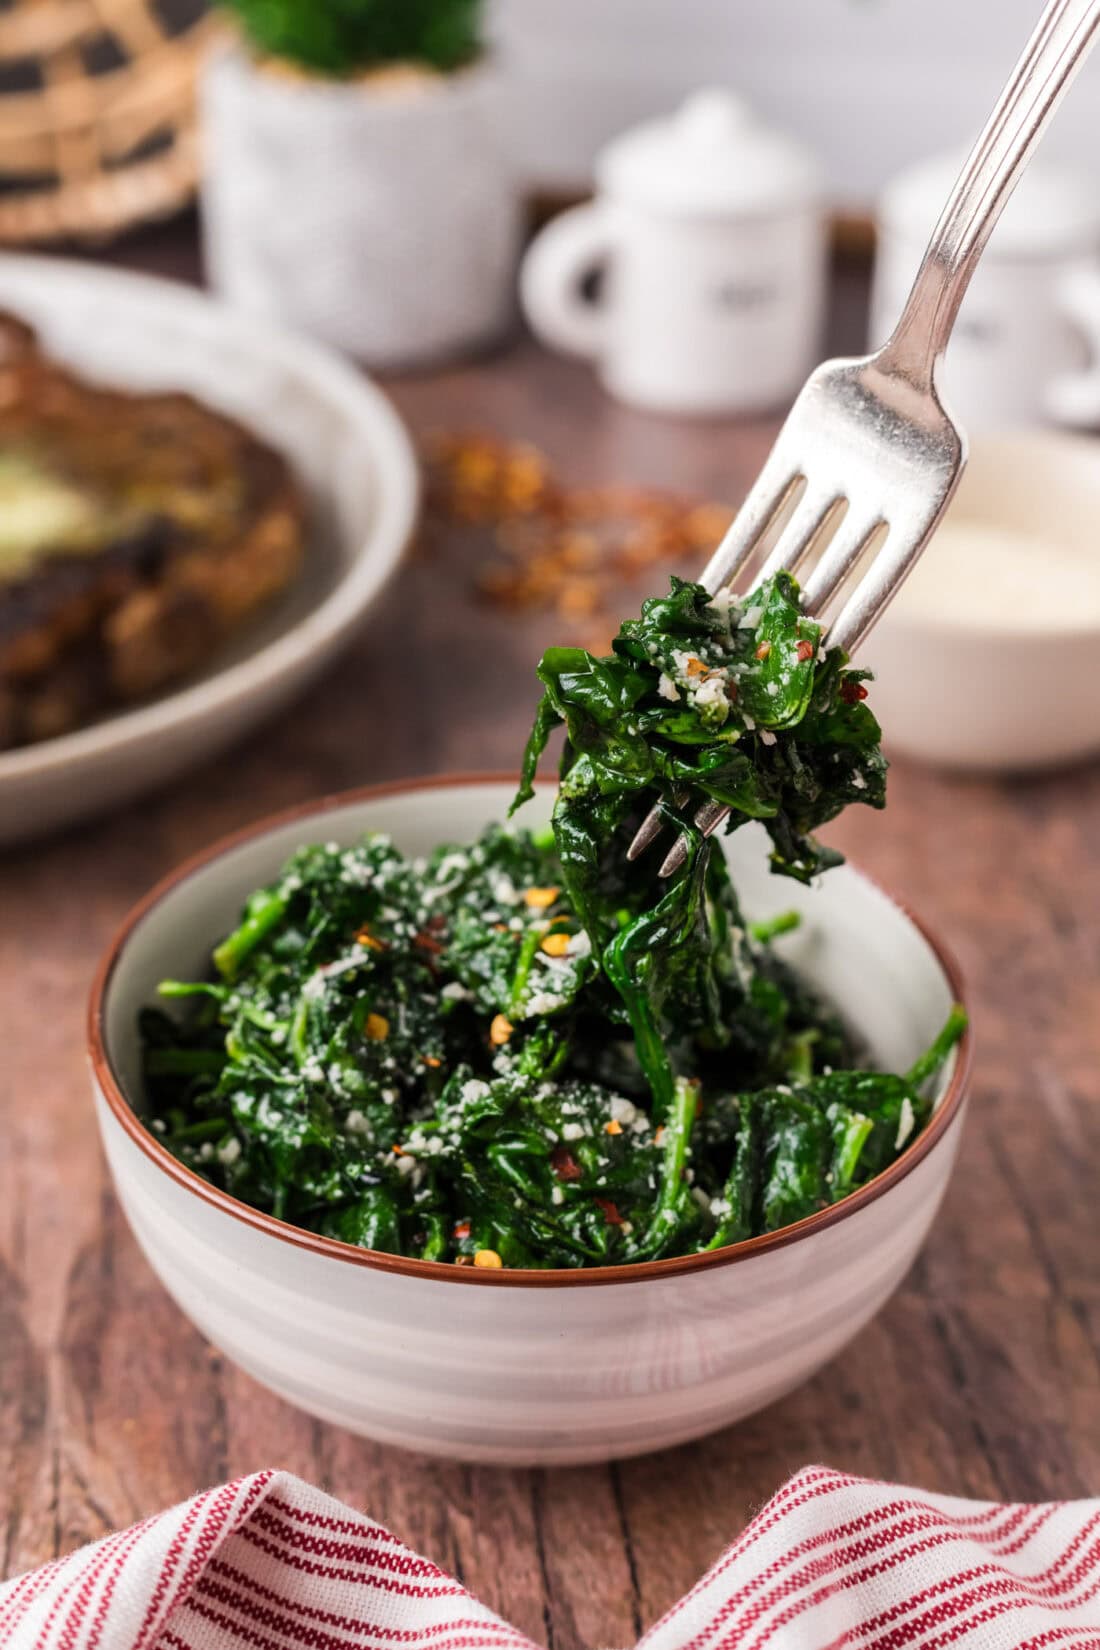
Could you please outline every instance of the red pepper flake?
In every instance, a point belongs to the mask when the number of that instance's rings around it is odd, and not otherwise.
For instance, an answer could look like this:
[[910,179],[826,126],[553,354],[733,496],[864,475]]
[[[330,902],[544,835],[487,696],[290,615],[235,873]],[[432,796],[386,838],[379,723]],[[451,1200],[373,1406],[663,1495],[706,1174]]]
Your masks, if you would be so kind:
[[468,1219],[456,1223],[453,1228],[453,1238],[458,1241],[463,1241],[469,1237],[471,1232],[471,1225]]
[[425,1065],[432,1068],[439,1068],[442,1064],[441,1058],[427,1055],[422,1057]]
[[799,662],[807,662],[813,658],[815,650],[815,644],[806,638],[798,642],[796,651]]
[[866,699],[868,695],[866,687],[860,682],[847,678],[840,683],[840,697],[845,703],[853,705]]
[[560,1143],[554,1147],[550,1155],[550,1162],[553,1172],[560,1181],[569,1182],[579,1180],[582,1176],[582,1169],[568,1147]]
[[756,649],[754,657],[758,660],[765,660],[769,655],[771,651],[771,642],[766,640],[760,643]]
[[624,1226],[625,1221],[617,1206],[612,1200],[600,1197],[595,1197],[594,1201],[602,1210],[609,1225],[614,1226]]
[[414,937],[413,944],[422,950],[434,954],[440,954],[444,948],[439,940],[424,932],[420,932]]

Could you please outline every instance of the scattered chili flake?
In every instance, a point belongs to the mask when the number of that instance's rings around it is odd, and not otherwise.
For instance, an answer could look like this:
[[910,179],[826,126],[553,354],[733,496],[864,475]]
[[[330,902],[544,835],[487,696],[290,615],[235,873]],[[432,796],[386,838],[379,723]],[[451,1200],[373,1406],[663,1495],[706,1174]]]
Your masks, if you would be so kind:
[[556,957],[565,956],[571,942],[571,936],[565,932],[558,931],[547,934],[540,943],[540,948],[545,954]]
[[440,1068],[442,1064],[442,1060],[435,1056],[425,1055],[422,1058],[425,1065],[431,1068]]
[[489,1035],[490,1043],[496,1046],[502,1046],[511,1038],[514,1028],[511,1022],[502,1014],[498,1013],[493,1019],[490,1026]]
[[453,1238],[458,1241],[463,1241],[469,1237],[471,1232],[471,1226],[469,1220],[458,1221],[453,1227],[452,1232]]
[[558,898],[560,894],[560,889],[556,887],[529,887],[524,893],[524,900],[528,907],[535,909],[545,909],[552,905]]
[[362,946],[380,951],[386,949],[385,944],[372,933],[369,924],[364,924],[355,934],[356,941]]
[[654,1144],[660,1145],[666,1132],[664,1124],[659,1125],[654,1135]]
[[866,687],[860,682],[848,678],[841,682],[839,692],[843,701],[848,704],[855,704],[866,699],[868,695]]
[[597,579],[575,579],[564,586],[557,599],[557,611],[565,618],[588,618],[595,614],[601,605],[602,591]]
[[500,1255],[494,1250],[486,1248],[477,1250],[473,1257],[473,1264],[477,1267],[485,1269],[499,1269],[503,1267],[503,1262]]
[[681,530],[692,542],[693,548],[709,554],[724,536],[730,524],[732,514],[728,507],[713,503],[703,503],[692,507],[681,521]]
[[559,1180],[567,1182],[579,1180],[582,1176],[582,1170],[576,1159],[568,1147],[560,1143],[553,1148],[550,1154],[550,1164],[554,1173]]
[[609,1225],[616,1226],[621,1226],[625,1224],[624,1218],[616,1205],[612,1200],[601,1197],[595,1197],[594,1201],[602,1210]]
[[625,486],[571,488],[555,473],[549,459],[529,443],[510,441],[485,433],[461,432],[431,436],[425,444],[428,504],[425,529],[430,543],[458,524],[487,533],[496,558],[476,576],[484,599],[510,609],[553,609],[584,632],[590,625],[598,643],[584,635],[582,644],[597,654],[607,652],[606,639],[615,633],[624,584],[680,561],[695,568],[723,537],[734,514],[728,507],[650,488]]
[[604,1132],[613,1136],[621,1135],[623,1131],[621,1123],[616,1119],[613,1118],[604,1125]]
[[798,642],[796,650],[797,657],[800,662],[807,662],[813,658],[815,650],[815,644],[806,638]]
[[442,943],[431,935],[425,932],[420,932],[414,936],[413,945],[424,951],[434,955],[440,954],[443,949]]
[[598,538],[593,533],[581,531],[565,536],[561,542],[559,552],[561,560],[571,569],[577,571],[590,570],[597,566],[601,558],[601,549]]
[[769,655],[771,651],[771,643],[766,640],[760,643],[756,649],[754,657],[758,660],[765,660]]
[[697,656],[690,656],[687,661],[686,667],[686,675],[693,677],[707,674],[707,667]]
[[372,1012],[367,1015],[364,1027],[365,1036],[372,1041],[383,1041],[388,1037],[390,1028],[389,1021],[385,1016]]

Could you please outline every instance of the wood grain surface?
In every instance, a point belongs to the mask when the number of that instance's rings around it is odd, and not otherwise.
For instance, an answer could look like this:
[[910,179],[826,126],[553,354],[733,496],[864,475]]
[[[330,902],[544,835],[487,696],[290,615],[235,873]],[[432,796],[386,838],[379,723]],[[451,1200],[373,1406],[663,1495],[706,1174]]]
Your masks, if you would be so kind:
[[[791,1471],[809,1461],[967,1495],[1032,1499],[1100,1493],[1098,1192],[1100,1188],[1100,771],[1095,766],[1039,780],[969,781],[895,764],[887,815],[851,811],[832,838],[917,907],[957,952],[968,978],[978,1034],[974,1106],[953,1187],[921,1260],[879,1318],[811,1384],[758,1417],[691,1447],[606,1468],[526,1473],[450,1465],[391,1451],[307,1419],[235,1371],[191,1329],[142,1261],[117,1209],[98,1146],[84,1067],[83,1004],[95,960],[127,906],[183,856],[264,813],[347,785],[464,767],[513,769],[535,698],[534,657],[562,626],[551,614],[517,620],[482,604],[472,587],[486,547],[465,532],[436,534],[418,549],[343,661],[279,722],[159,796],[69,835],[0,857],[0,1571],[14,1573],[229,1476],[272,1464],[293,1470],[379,1518],[550,1650],[628,1643],[688,1586]],[[575,482],[643,481],[736,501],[766,449],[772,423],[672,423],[622,410],[601,395],[586,368],[548,358],[523,340],[490,360],[390,386],[414,430],[480,428],[534,439]],[[196,265],[188,226],[148,235],[123,251],[128,261],[189,275]],[[841,283],[835,330],[843,343],[859,342],[862,287]]]

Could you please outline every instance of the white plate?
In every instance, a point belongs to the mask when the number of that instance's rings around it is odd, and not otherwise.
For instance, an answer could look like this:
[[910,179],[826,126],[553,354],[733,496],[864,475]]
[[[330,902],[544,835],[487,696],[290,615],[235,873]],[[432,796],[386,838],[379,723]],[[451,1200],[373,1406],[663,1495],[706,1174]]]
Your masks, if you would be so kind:
[[179,284],[60,259],[12,256],[0,258],[0,307],[10,308],[37,328],[46,351],[95,380],[134,390],[185,390],[238,419],[285,454],[310,494],[313,517],[304,575],[253,624],[248,626],[197,676],[163,697],[54,739],[0,754],[0,843],[10,843],[114,807],[225,747],[301,689],[349,638],[397,565],[414,525],[418,494],[417,466],[408,435],[390,403],[356,368],[323,349]]

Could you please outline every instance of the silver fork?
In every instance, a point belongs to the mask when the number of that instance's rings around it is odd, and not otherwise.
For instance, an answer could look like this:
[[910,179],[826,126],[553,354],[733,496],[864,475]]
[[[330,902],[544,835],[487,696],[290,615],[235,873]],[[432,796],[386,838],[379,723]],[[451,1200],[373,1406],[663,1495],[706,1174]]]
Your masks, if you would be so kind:
[[[826,642],[854,652],[919,557],[955,491],[966,459],[965,435],[942,405],[938,387],[939,368],[964,294],[985,244],[1035,146],[1091,46],[1100,23],[1100,0],[1050,0],[938,221],[897,327],[883,348],[869,357],[828,362],[816,369],[799,395],[750,494],[703,573],[701,581],[713,595],[737,578],[756,554],[768,550],[756,578],[799,569],[815,551],[820,553],[803,587],[803,608],[826,625]],[[628,859],[636,859],[662,831],[661,815],[655,807],[628,848]],[[695,825],[707,837],[718,828],[731,810],[710,800],[695,815]],[[665,877],[683,865],[687,844],[681,836],[664,859],[659,872]]]

